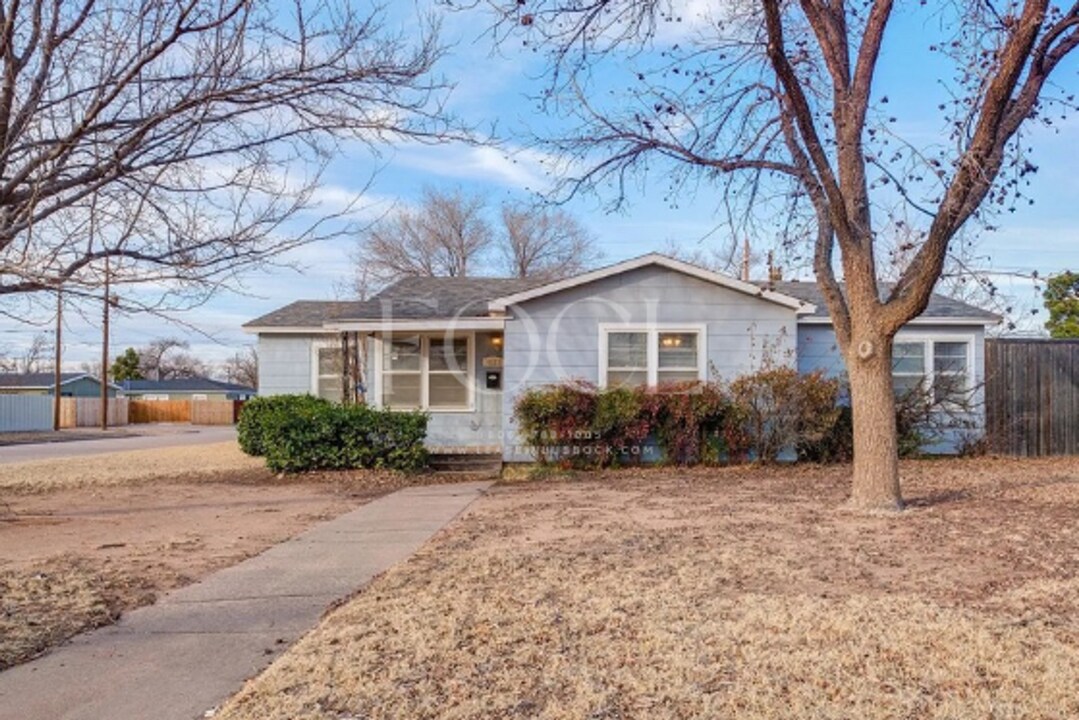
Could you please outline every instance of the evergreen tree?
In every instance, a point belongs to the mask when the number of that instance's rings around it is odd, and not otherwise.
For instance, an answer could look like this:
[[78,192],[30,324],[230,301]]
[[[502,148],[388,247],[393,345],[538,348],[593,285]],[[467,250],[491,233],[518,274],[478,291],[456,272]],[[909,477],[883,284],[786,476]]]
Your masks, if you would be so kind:
[[138,353],[134,348],[128,347],[121,356],[120,354],[110,368],[110,373],[114,382],[122,382],[126,380],[140,380],[145,378],[140,370],[140,358]]
[[1065,271],[1048,279],[1043,295],[1044,304],[1049,313],[1049,318],[1045,325],[1053,338],[1079,338],[1079,273],[1069,271]]

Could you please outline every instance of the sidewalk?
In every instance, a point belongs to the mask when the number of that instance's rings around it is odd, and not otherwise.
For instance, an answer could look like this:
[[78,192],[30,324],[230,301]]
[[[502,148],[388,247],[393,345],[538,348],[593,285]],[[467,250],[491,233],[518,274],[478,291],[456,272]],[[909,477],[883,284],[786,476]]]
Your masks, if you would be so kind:
[[194,720],[226,699],[317,623],[326,608],[365,585],[376,575],[406,559],[485,491],[489,481],[408,488],[384,497],[316,527],[253,558],[165,596],[157,604],[126,614],[118,624],[83,635],[40,659],[0,673],[0,720]]

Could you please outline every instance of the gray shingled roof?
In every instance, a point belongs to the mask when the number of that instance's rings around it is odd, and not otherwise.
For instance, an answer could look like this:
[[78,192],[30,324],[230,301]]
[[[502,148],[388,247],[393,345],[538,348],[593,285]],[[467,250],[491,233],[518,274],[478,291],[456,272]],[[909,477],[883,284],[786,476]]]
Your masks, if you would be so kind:
[[[22,374],[10,373],[0,374],[0,387],[11,388],[42,388],[53,387],[55,380],[55,375],[51,372],[39,372]],[[61,384],[65,384],[86,376],[90,381],[99,382],[94,377],[82,372],[67,372],[61,374]]]
[[342,314],[351,315],[355,312],[354,308],[361,308],[367,303],[356,301],[321,301],[299,300],[245,323],[243,327],[293,327],[302,328],[321,327],[324,322],[340,318]]
[[389,318],[408,319],[421,319],[467,317],[482,317],[488,315],[488,303],[493,299],[525,290],[543,283],[534,279],[471,277],[411,277],[400,280],[366,301],[298,301],[246,323],[244,327],[319,327],[325,322],[337,320],[352,320]]
[[[488,313],[488,303],[494,299],[523,291],[544,283],[535,279],[468,277],[413,277],[400,280],[366,301],[297,301],[247,323],[244,327],[321,327],[324,323],[337,320],[375,320],[383,318],[418,319],[465,317],[485,317]],[[953,318],[970,318],[993,322],[1001,319],[997,315],[965,303],[934,293],[922,317]],[[816,305],[816,317],[827,317],[826,304],[816,284],[812,281],[789,282],[758,282],[757,285]]]
[[[980,308],[940,294],[934,293],[921,317],[926,318],[958,318],[983,320],[993,322],[1000,320],[1000,316]],[[826,302],[817,284],[812,281],[791,281],[769,282],[763,281],[755,283],[762,287],[803,300],[816,306],[816,312],[808,317],[829,317]],[[892,283],[882,283],[881,292],[886,295],[891,289]]]
[[254,393],[255,389],[247,386],[205,378],[177,378],[164,380],[124,380],[121,385],[123,390],[129,392],[226,392],[249,393]]

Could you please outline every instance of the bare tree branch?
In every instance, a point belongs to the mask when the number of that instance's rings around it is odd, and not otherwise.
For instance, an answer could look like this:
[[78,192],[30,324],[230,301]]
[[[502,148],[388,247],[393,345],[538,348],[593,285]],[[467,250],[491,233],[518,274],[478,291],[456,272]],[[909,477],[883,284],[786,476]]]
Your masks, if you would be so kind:
[[[438,23],[429,17],[411,25],[407,33],[388,30],[385,7],[359,11],[353,3],[331,0],[282,4],[258,0],[156,0],[135,4],[117,0],[6,0],[0,7],[0,296],[69,285],[91,287],[96,281],[95,264],[107,257],[116,259],[117,283],[171,282],[174,289],[215,289],[232,280],[240,270],[266,264],[279,254],[309,242],[348,231],[341,212],[307,223],[300,216],[314,209],[323,166],[349,142],[372,149],[401,136],[427,141],[454,134],[439,105],[446,84],[431,74],[442,52],[437,40]],[[86,243],[87,216],[93,203],[102,231],[99,241]]]

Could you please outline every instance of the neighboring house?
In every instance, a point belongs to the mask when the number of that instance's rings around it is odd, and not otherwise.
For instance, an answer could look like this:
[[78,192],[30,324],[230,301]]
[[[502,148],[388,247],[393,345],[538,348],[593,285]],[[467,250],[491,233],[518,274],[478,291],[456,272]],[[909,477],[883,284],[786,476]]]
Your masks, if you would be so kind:
[[[55,375],[51,372],[22,374],[0,374],[0,394],[39,395],[53,395],[55,387]],[[101,398],[101,380],[87,373],[61,373],[61,397],[84,397]],[[115,397],[119,389],[117,385],[110,383],[107,389],[108,397]]]
[[124,393],[129,398],[143,400],[246,400],[256,396],[257,391],[251,387],[205,378],[181,378],[164,380],[124,380],[121,385]]
[[[788,365],[806,373],[819,368],[831,375],[843,373],[843,364],[823,301],[814,282],[752,284],[655,253],[555,282],[486,278],[406,278],[364,302],[296,302],[245,324],[245,329],[259,336],[260,394],[309,393],[337,400],[355,393],[376,406],[429,411],[429,444],[433,449],[502,454],[506,461],[529,459],[518,439],[511,419],[514,402],[525,389],[575,378],[605,386],[620,383],[656,385],[667,381],[733,377],[759,369],[764,362]],[[997,315],[935,294],[925,312],[900,331],[896,341],[896,381],[899,386],[928,377],[930,388],[942,386],[933,379],[948,376],[950,388],[964,387],[975,402],[968,421],[976,428],[984,425],[980,388],[983,379],[985,327],[1000,321]],[[954,442],[933,449],[949,451]]]

